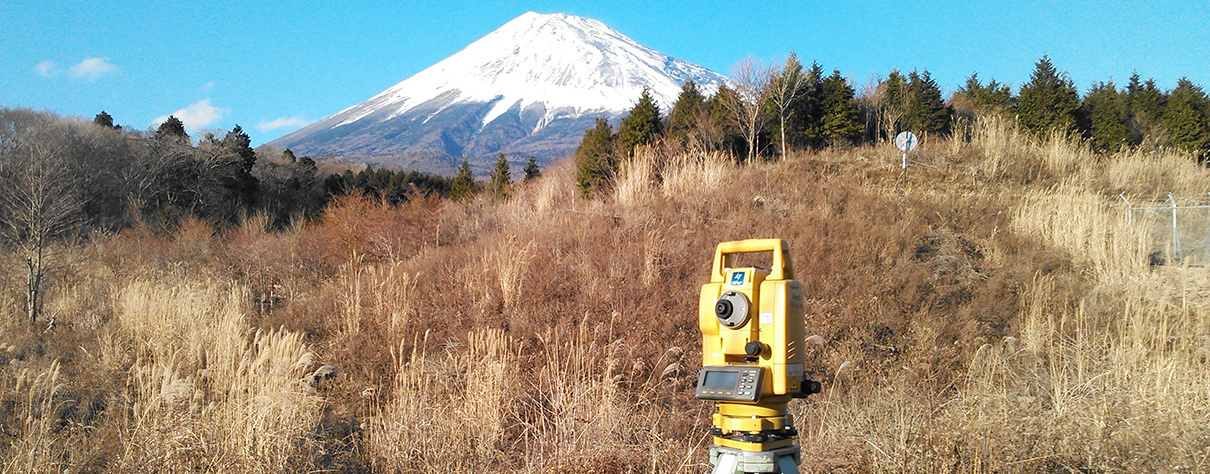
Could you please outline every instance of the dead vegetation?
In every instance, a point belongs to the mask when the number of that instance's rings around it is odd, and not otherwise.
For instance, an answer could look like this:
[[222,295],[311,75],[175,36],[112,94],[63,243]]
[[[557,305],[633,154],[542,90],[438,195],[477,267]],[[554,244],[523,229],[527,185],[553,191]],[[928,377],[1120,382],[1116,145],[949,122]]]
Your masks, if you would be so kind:
[[[167,471],[584,472],[703,472],[709,405],[692,399],[691,389],[700,361],[695,302],[717,241],[774,236],[789,240],[796,270],[807,289],[807,330],[817,336],[808,363],[825,391],[793,406],[800,428],[804,470],[864,472],[1204,471],[1210,467],[1210,313],[1210,274],[1202,267],[1148,265],[1149,235],[1128,223],[1117,195],[1204,194],[1210,174],[1190,157],[1163,151],[1131,151],[1101,156],[1059,138],[1037,143],[1003,122],[985,121],[954,139],[923,143],[909,172],[900,172],[898,151],[889,145],[796,154],[777,162],[735,165],[725,157],[641,150],[622,168],[609,198],[582,200],[568,164],[553,167],[502,202],[415,200],[396,208],[357,197],[331,204],[321,223],[268,233],[262,217],[224,235],[189,221],[169,237],[138,228],[77,243],[46,301],[46,323],[27,325],[14,280],[0,297],[5,317],[0,340],[0,446],[4,472],[163,470]],[[323,363],[341,368],[339,377],[309,378]]]

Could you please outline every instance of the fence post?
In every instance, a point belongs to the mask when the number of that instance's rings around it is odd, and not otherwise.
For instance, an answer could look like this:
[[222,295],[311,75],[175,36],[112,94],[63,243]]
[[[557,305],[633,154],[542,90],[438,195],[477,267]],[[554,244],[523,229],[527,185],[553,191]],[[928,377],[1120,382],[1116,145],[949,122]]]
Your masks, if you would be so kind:
[[1172,227],[1174,247],[1182,263],[1184,262],[1184,256],[1179,237],[1177,221],[1177,204],[1171,192],[1167,194],[1172,207],[1171,209],[1172,213]]

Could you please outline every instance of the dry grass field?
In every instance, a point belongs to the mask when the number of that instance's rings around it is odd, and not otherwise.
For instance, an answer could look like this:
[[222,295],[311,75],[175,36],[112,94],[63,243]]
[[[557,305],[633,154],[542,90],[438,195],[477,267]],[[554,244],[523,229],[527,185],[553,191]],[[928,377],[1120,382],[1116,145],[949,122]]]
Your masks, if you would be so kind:
[[[416,199],[396,208],[357,197],[332,203],[320,222],[267,233],[265,218],[249,217],[241,228],[220,235],[201,222],[186,222],[171,236],[140,228],[82,239],[65,248],[39,325],[27,325],[15,271],[0,297],[0,472],[188,471],[193,472],[705,472],[709,405],[691,397],[700,358],[696,301],[718,241],[771,237],[789,240],[797,276],[807,288],[807,330],[823,343],[811,345],[807,365],[824,392],[791,405],[801,433],[804,472],[1201,472],[1210,471],[1210,272],[1201,266],[1148,264],[1154,239],[1129,218],[1119,196],[1202,195],[1210,190],[1210,172],[1191,157],[1159,149],[1100,156],[1060,137],[1037,142],[998,120],[986,120],[945,140],[924,140],[906,174],[892,145],[793,154],[775,162],[736,165],[723,156],[695,156],[647,149],[625,165],[610,196],[587,200],[577,196],[571,164],[557,165],[501,202],[482,197],[462,202]],[[271,288],[278,299],[271,312],[262,301]],[[338,370],[311,377],[324,364]]]

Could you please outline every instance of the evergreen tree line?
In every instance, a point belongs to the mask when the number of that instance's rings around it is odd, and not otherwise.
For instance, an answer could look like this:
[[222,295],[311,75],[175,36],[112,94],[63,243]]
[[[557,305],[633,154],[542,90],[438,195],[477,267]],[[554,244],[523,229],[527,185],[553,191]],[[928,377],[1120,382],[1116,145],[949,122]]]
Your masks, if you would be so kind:
[[[463,158],[454,177],[447,177],[410,170],[374,169],[371,165],[356,174],[347,169],[344,173],[327,175],[323,180],[321,196],[329,197],[358,193],[396,205],[405,202],[414,197],[425,195],[458,199],[464,199],[481,192],[488,192],[495,198],[506,197],[512,183],[511,170],[506,153],[500,153],[492,172],[483,183],[475,182],[468,159]],[[523,169],[525,182],[540,176],[540,169],[535,158],[531,156]],[[311,169],[314,162],[305,157]],[[292,158],[291,150],[286,150],[286,154]]]
[[686,83],[665,117],[646,89],[615,131],[607,119],[598,119],[594,127],[586,131],[575,154],[578,187],[587,195],[609,184],[620,162],[630,158],[638,145],[652,145],[659,140],[684,150],[728,153],[738,160],[758,159],[787,153],[791,149],[804,150],[878,143],[907,130],[923,136],[948,136],[956,123],[995,114],[1014,120],[1027,132],[1039,138],[1056,133],[1085,139],[1094,150],[1105,153],[1142,145],[1174,147],[1194,153],[1204,163],[1210,156],[1210,99],[1201,87],[1182,77],[1171,91],[1161,90],[1151,78],[1143,82],[1136,72],[1123,89],[1111,82],[1098,82],[1082,98],[1067,74],[1059,72],[1047,56],[1038,60],[1028,82],[1014,95],[1010,86],[993,80],[984,85],[975,73],[947,100],[928,71],[892,72],[859,94],[836,68],[829,75],[817,61],[805,68],[793,52],[781,67],[765,67],[748,60],[737,65],[730,80],[709,97],[692,81]]
[[[359,193],[396,204],[420,195],[450,196],[454,179],[413,171],[394,171],[369,167],[359,172],[324,174],[311,157],[296,157],[290,150],[268,157],[258,156],[247,134],[238,126],[220,136],[209,133],[194,141],[178,118],[170,117],[154,131],[129,131],[116,126],[108,113],[99,113],[91,123],[27,110],[0,109],[0,183],[6,190],[0,212],[0,222],[14,223],[23,208],[48,207],[51,202],[31,203],[43,189],[58,189],[56,197],[73,229],[114,231],[141,222],[167,232],[188,215],[222,227],[236,224],[243,215],[266,213],[275,227],[282,228],[295,221],[315,218],[329,201],[338,196]],[[11,234],[29,234],[25,229]]]
[[957,91],[951,101],[967,115],[994,113],[1014,116],[1023,129],[1037,136],[1055,133],[1073,135],[1086,139],[1095,151],[1112,152],[1124,148],[1144,145],[1172,147],[1194,153],[1203,164],[1210,155],[1210,98],[1202,88],[1185,78],[1178,79],[1175,89],[1167,91],[1160,89],[1153,79],[1142,80],[1137,72],[1130,77],[1125,87],[1119,87],[1111,81],[1096,83],[1081,97],[1069,77],[1059,72],[1049,58],[1044,57],[1037,62],[1028,83],[1022,86],[1019,95],[1012,96],[1010,86],[992,81],[984,86],[975,74],[971,75],[964,86]]
[[[450,181],[448,196],[456,200],[462,200],[484,191],[488,191],[493,199],[502,199],[508,195],[512,186],[512,176],[511,167],[504,152],[501,152],[491,173],[483,183],[478,183],[474,180],[472,171],[468,160],[465,157],[456,170],[456,174]],[[540,176],[540,170],[535,157],[530,156],[523,171],[523,181],[529,181]]]

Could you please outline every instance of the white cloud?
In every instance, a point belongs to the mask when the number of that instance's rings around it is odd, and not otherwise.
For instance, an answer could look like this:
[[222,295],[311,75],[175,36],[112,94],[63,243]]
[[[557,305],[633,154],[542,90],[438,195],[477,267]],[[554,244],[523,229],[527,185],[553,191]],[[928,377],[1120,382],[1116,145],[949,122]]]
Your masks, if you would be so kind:
[[47,60],[39,63],[34,69],[36,73],[44,77],[55,77],[59,74],[58,65],[53,61]]
[[199,89],[202,93],[206,93],[210,92],[214,89],[216,85],[215,81],[211,80],[202,85]]
[[267,122],[263,121],[254,127],[262,133],[284,128],[296,129],[308,124],[310,122],[298,117],[283,117]]
[[74,77],[88,81],[94,81],[103,76],[111,74],[116,72],[118,68],[107,60],[109,58],[100,58],[93,57],[83,59],[81,62],[71,67],[70,72]]
[[[224,117],[229,113],[229,109],[212,106],[210,98],[205,98],[171,114],[180,120],[186,128],[196,130],[202,128],[208,127]],[[157,118],[150,124],[154,127],[157,127],[169,118],[168,114]]]

